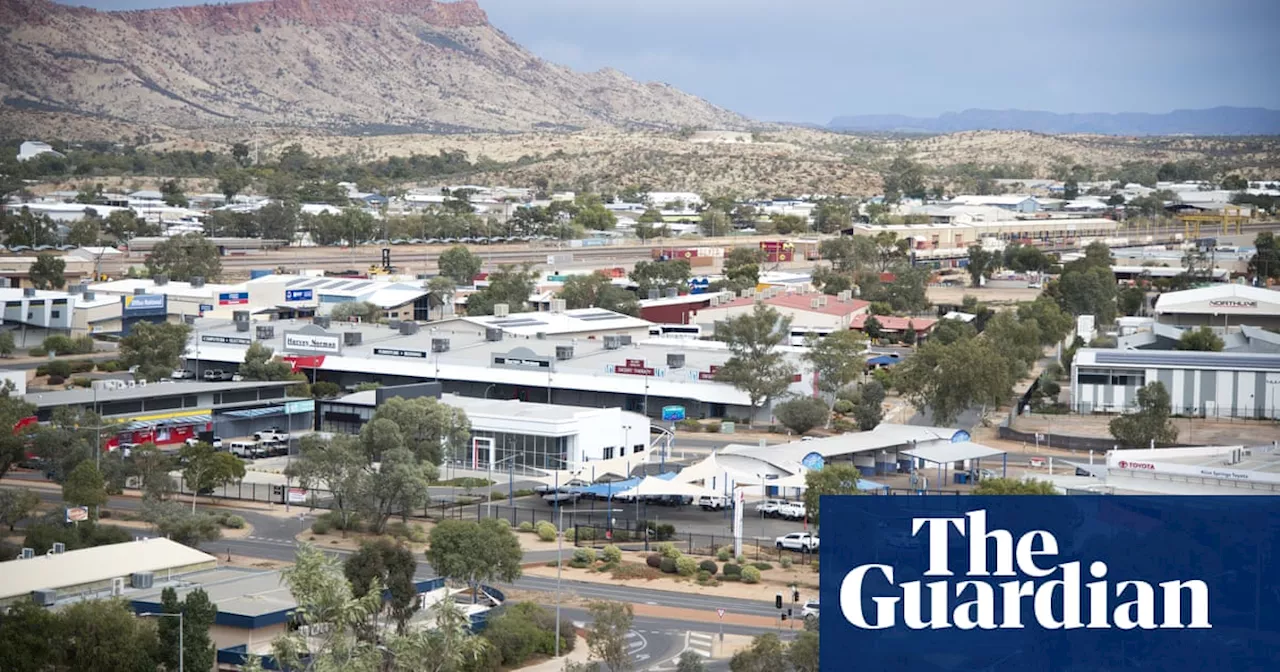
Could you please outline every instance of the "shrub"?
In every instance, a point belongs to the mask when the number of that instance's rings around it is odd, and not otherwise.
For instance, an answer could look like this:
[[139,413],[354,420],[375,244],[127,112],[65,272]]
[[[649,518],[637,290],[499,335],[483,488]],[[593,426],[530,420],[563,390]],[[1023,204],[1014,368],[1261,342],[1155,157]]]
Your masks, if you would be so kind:
[[593,549],[583,548],[578,548],[574,550],[573,560],[588,564],[594,563],[596,559],[596,554]]
[[563,534],[564,540],[571,543],[575,541],[576,537],[576,532],[575,528],[567,528]]
[[328,522],[331,529],[351,531],[363,531],[364,525],[359,515],[353,514],[349,514],[344,522],[342,516],[335,512],[327,512],[320,517]]
[[547,542],[554,541],[557,535],[557,531],[555,527],[548,522],[542,521],[536,527],[536,532],[540,540]]
[[771,564],[766,562],[754,562],[751,566],[759,570],[763,571],[770,570],[773,568]]
[[524,521],[519,524],[518,529],[521,532],[533,532],[533,525],[528,521]]
[[690,556],[682,556],[676,559],[676,565],[678,573],[682,576],[692,576],[698,571],[699,565],[696,559]]
[[48,355],[48,352],[44,348],[40,347],[35,347],[28,350],[28,355],[32,357],[44,357]]
[[70,361],[64,360],[54,360],[45,365],[46,373],[51,376],[58,376],[64,379],[72,374]]
[[594,527],[580,527],[575,530],[576,539],[584,541],[594,540],[596,537],[596,532]]
[[722,571],[725,576],[739,576],[742,571],[742,567],[739,565],[731,563],[726,563],[723,567]]
[[97,365],[97,369],[102,372],[116,372],[126,369],[119,360],[109,360],[104,362],[99,362]]
[[505,518],[496,518],[496,520],[499,520],[505,527],[510,528],[511,526],[511,522]]
[[741,581],[748,584],[755,584],[759,582],[761,578],[761,574],[760,570],[753,566],[749,566],[742,568]]
[[61,335],[55,335],[45,338],[40,347],[46,352],[51,352],[57,355],[73,354],[76,350],[76,344],[74,340],[67,336]]
[[834,407],[835,412],[842,414],[848,414],[853,412],[854,406],[853,402],[847,399],[838,399],[835,404]]
[[535,521],[534,526],[535,532],[540,526],[547,525],[551,525],[550,521],[544,520]]
[[622,558],[622,551],[618,546],[610,544],[604,547],[602,553],[606,562],[615,563],[620,562]]
[[91,372],[94,368],[94,362],[87,360],[78,360],[71,362],[71,373],[84,373]]
[[233,529],[243,529],[246,525],[245,519],[241,516],[232,514],[226,517],[226,519],[219,522],[226,527]]
[[661,558],[660,567],[661,571],[668,574],[676,573],[678,570],[677,564],[675,559],[668,557]]
[[717,421],[713,421],[706,425],[705,430],[709,433],[721,433],[722,429],[722,423]]
[[408,538],[412,543],[426,543],[428,540],[428,534],[425,528],[420,524],[415,523],[410,526]]
[[697,419],[688,418],[676,422],[678,430],[694,433],[702,431],[702,425]]
[[47,380],[49,385],[60,385],[65,384],[65,377],[57,375],[50,375]]
[[792,561],[790,557],[781,557],[780,564],[781,568],[785,569],[789,569],[793,565]]
[[644,579],[651,580],[659,577],[656,568],[631,564],[622,564],[611,567],[612,577],[619,580],[632,579]]
[[311,527],[312,532],[316,534],[327,534],[332,528],[330,522],[326,519],[322,517],[314,521]]
[[674,559],[681,557],[681,553],[671,542],[664,542],[657,545],[657,551],[664,557]]
[[718,571],[718,566],[715,561],[709,560],[703,560],[699,565],[699,569],[708,573],[711,575],[715,575]]
[[736,560],[737,564],[745,566],[747,564],[747,560],[745,555],[738,555],[735,560]]
[[696,578],[699,583],[706,583],[710,581],[712,576],[713,575],[706,571],[698,571]]
[[723,548],[718,550],[716,554],[716,558],[721,562],[728,562],[733,558],[732,553],[730,550]]
[[857,431],[859,428],[858,424],[854,421],[842,418],[835,418],[832,422],[832,429],[837,432],[842,433],[847,433]]
[[72,384],[76,386],[76,387],[87,388],[91,387],[92,382],[90,379],[83,377],[76,377],[72,379]]
[[387,524],[385,528],[385,533],[397,539],[406,539],[409,535],[409,529],[407,524],[402,521],[395,521]]
[[656,553],[650,553],[646,558],[646,565],[653,568],[660,568],[663,558],[660,554]]
[[649,524],[648,528],[651,532],[651,538],[661,541],[671,539],[675,534],[675,529],[674,525],[666,523],[660,524]]

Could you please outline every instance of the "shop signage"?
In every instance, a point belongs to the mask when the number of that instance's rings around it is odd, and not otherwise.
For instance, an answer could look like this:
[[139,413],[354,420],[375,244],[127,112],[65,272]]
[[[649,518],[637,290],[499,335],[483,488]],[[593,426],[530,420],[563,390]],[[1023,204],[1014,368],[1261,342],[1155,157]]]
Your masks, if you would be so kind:
[[208,312],[214,310],[214,306],[211,304],[199,304],[199,309],[200,313]]
[[655,376],[655,370],[651,367],[645,366],[645,361],[641,359],[627,359],[625,366],[614,366],[612,370],[613,373],[628,375]]
[[249,296],[248,292],[228,292],[218,294],[219,305],[243,305],[249,303]]
[[340,354],[342,349],[342,338],[338,335],[329,333],[319,329],[311,330],[304,328],[304,330],[284,332],[284,350],[292,352],[320,353],[331,354]]
[[426,359],[429,353],[424,351],[386,348],[375,348],[372,353],[376,355],[398,357],[417,358]]
[[286,302],[303,301],[308,301],[313,300],[314,294],[312,289],[297,289],[295,290],[285,290],[285,298]]
[[129,295],[122,297],[124,315],[129,316],[161,314],[165,314],[167,310],[167,295],[159,294],[143,294],[139,295]]
[[307,497],[307,490],[302,488],[290,488],[288,492],[288,499],[290,503],[302,503],[306,501]]
[[516,348],[505,354],[494,354],[491,361],[492,366],[497,367],[530,370],[551,370],[553,358],[540,355],[527,348]]
[[215,344],[242,345],[247,346],[252,344],[252,339],[247,337],[211,335],[201,335],[201,342]]
[[71,523],[74,522],[83,522],[89,520],[89,511],[88,507],[70,507],[65,510],[65,522]]
[[285,404],[285,413],[288,415],[300,414],[313,412],[315,407],[315,400],[307,400],[301,401],[289,402]]
[[686,409],[682,406],[666,406],[662,408],[662,421],[677,422],[686,419]]
[[1255,309],[1259,306],[1257,301],[1238,299],[1218,299],[1209,301],[1210,306],[1216,308],[1251,309]]
[[716,365],[711,365],[708,371],[702,372],[698,372],[698,380],[710,381],[715,379],[715,376],[720,367]]

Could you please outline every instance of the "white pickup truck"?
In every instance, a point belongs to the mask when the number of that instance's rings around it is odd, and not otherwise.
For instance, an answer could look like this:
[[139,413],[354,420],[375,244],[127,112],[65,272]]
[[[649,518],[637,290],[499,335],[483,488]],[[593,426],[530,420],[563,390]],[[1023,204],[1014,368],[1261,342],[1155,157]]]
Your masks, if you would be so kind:
[[780,507],[787,504],[786,500],[772,499],[765,499],[756,504],[755,511],[759,514],[766,517],[776,516]]
[[816,552],[819,548],[819,538],[810,533],[806,532],[798,532],[779,537],[775,539],[776,548],[780,550],[785,549],[806,552]]
[[698,504],[703,510],[712,511],[722,510],[729,507],[729,503],[728,498],[723,495],[701,495],[698,500]]
[[806,509],[804,504],[800,502],[785,502],[777,507],[774,515],[781,518],[791,520],[803,520],[806,516]]
[[277,427],[274,427],[258,431],[253,434],[253,438],[257,441],[264,442],[289,442],[290,436],[288,433],[281,430]]

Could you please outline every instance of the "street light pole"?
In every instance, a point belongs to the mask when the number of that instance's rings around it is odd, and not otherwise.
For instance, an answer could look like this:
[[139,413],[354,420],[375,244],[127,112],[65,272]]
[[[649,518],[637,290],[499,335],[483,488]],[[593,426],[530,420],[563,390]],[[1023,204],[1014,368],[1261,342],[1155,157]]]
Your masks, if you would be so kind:
[[179,620],[179,663],[178,672],[184,672],[184,655],[183,634],[184,624],[183,613],[180,611],[176,613],[146,612],[137,615],[144,617],[154,616],[155,617],[177,617]]

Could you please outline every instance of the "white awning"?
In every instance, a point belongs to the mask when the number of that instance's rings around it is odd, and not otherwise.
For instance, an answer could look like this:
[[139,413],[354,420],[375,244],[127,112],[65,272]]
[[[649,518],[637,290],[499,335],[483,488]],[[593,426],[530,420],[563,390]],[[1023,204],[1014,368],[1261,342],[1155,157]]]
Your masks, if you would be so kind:
[[942,443],[925,446],[918,446],[913,449],[898,451],[902,454],[921,459],[927,462],[938,464],[951,463],[966,460],[978,459],[1000,455],[1005,455],[1005,451],[970,442],[960,443]]
[[613,495],[618,498],[673,496],[686,496],[695,498],[705,495],[712,495],[717,494],[709,489],[685,483],[670,481],[650,476],[644,479],[640,484],[629,490]]

